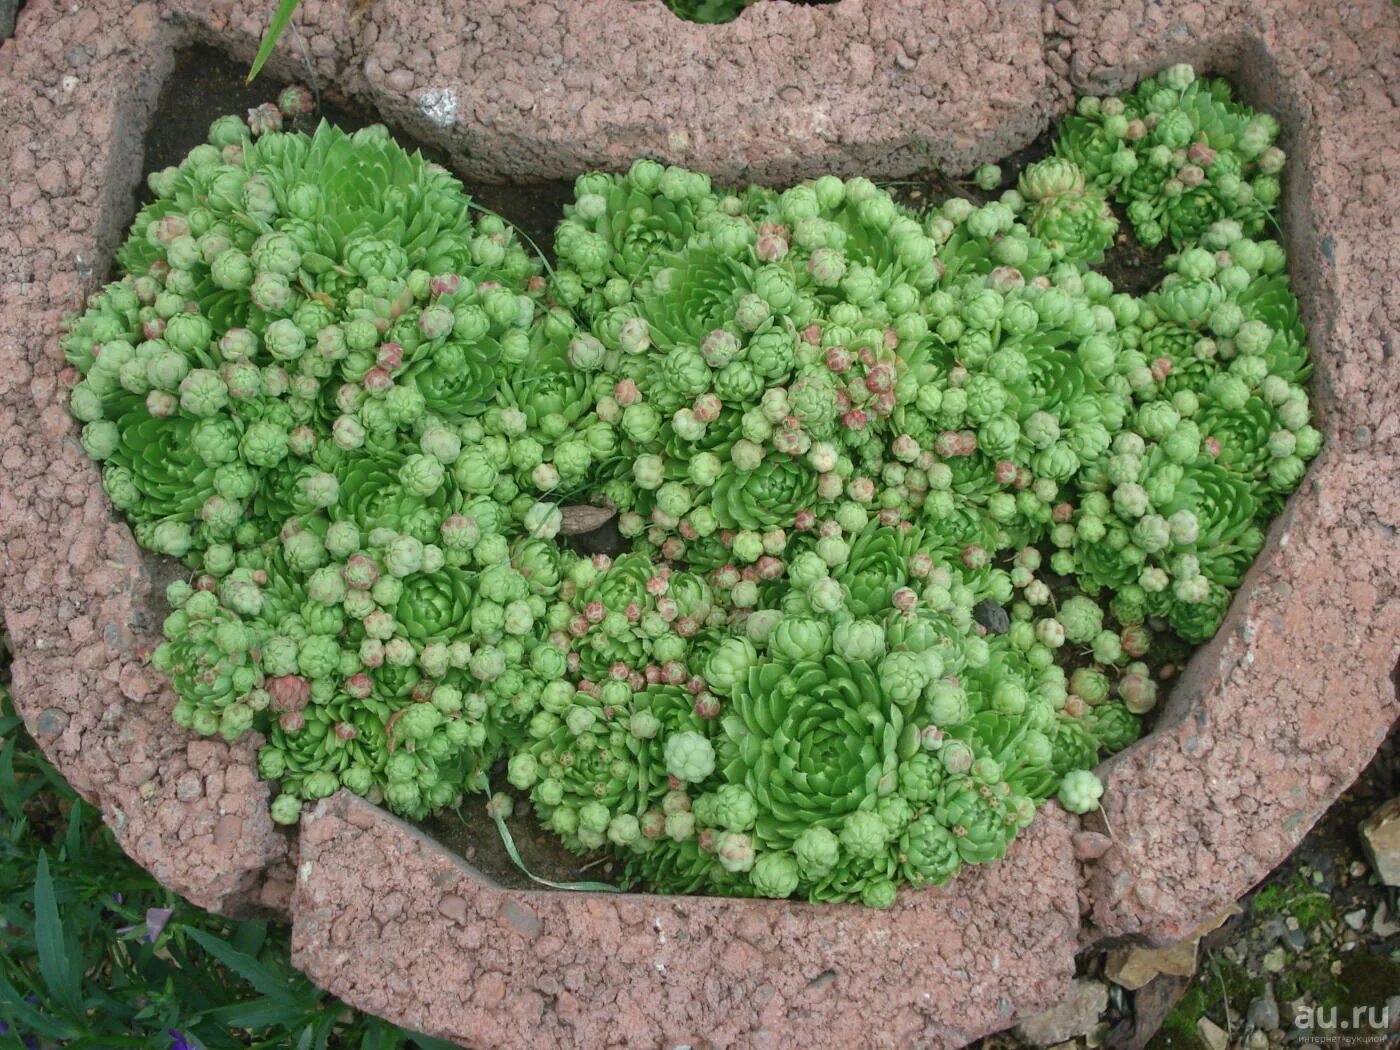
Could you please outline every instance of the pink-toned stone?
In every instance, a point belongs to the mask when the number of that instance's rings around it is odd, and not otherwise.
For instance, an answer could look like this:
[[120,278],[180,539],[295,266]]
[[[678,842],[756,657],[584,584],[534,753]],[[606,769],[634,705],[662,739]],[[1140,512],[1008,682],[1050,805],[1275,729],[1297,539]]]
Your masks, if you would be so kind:
[[[388,117],[460,157],[464,170],[479,177],[570,177],[591,167],[624,167],[641,154],[702,168],[721,178],[766,181],[792,180],[817,170],[897,177],[927,166],[961,172],[1024,145],[1042,128],[1054,102],[1043,66],[1039,0],[945,5],[913,0],[867,0],[810,6],[768,2],[754,4],[729,25],[696,25],[679,20],[658,0],[501,0],[487,6],[378,0],[365,16],[374,33],[365,68],[371,98]],[[419,46],[423,40],[451,41],[441,48]]]
[[[1073,975],[1073,932],[1078,923],[1069,835],[1073,820],[1051,805],[1001,863],[971,870],[949,888],[903,894],[891,910],[699,898],[506,891],[495,887],[454,856],[385,812],[343,792],[321,803],[304,819],[297,888],[292,904],[294,962],[317,981],[333,980],[338,993],[362,1008],[399,1017],[429,1032],[481,1046],[741,1045],[768,1040],[775,1046],[957,1046],[1058,1002]],[[548,991],[553,1008],[540,1009],[539,993],[561,983],[572,994]],[[403,890],[386,910],[386,886]],[[411,989],[412,1013],[406,1013],[405,988]]]

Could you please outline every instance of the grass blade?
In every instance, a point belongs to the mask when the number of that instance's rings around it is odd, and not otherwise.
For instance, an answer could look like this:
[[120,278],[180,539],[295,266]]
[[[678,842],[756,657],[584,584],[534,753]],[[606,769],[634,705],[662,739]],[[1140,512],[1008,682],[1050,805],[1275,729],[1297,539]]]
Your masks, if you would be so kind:
[[76,1012],[78,1007],[72,971],[72,963],[69,957],[64,932],[58,910],[46,851],[42,851],[39,858],[34,886],[35,932],[36,945],[41,973],[51,996],[70,1011]]
[[49,1016],[34,1007],[8,979],[4,973],[0,971],[0,1004],[4,1004],[3,1019],[13,1026],[19,1026],[38,1036],[55,1040],[70,1040],[76,1038],[80,1033],[70,1022]]
[[239,951],[223,940],[195,927],[186,927],[185,934],[226,967],[248,982],[259,992],[271,999],[295,1007],[295,999],[287,982],[254,957]]
[[250,83],[254,80],[273,51],[279,39],[290,23],[300,0],[279,0],[278,7],[263,38],[261,45],[245,81]]

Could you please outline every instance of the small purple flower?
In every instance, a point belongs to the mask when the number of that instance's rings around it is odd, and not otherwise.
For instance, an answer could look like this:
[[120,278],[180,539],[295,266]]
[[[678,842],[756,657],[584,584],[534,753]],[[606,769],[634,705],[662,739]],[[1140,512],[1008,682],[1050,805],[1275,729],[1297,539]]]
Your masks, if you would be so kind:
[[180,1031],[172,1028],[167,1031],[172,1040],[170,1050],[197,1050],[195,1044],[190,1043]]
[[[23,1050],[38,1050],[39,1045],[36,1039],[31,1036],[21,1036]],[[6,1022],[0,1021],[0,1035],[8,1034],[14,1031]],[[25,995],[25,1001],[33,1005],[38,1005],[38,998],[33,994]]]
[[159,937],[172,915],[174,910],[168,908],[148,908],[146,914],[146,923],[147,931],[145,940],[153,944]]

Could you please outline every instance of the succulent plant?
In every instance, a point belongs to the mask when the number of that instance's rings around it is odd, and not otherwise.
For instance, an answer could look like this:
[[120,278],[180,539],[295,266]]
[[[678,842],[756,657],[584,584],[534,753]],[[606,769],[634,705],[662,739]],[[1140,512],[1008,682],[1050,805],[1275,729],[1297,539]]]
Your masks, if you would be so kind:
[[[80,438],[143,547],[185,561],[152,663],[174,683],[176,723],[202,735],[262,734],[259,771],[278,786],[272,817],[293,824],[307,801],[348,789],[417,820],[482,787],[496,765],[570,850],[614,853],[626,880],[657,890],[891,904],[900,883],[937,884],[1002,855],[1048,797],[1079,814],[1099,805],[1098,757],[1131,745],[1161,696],[1155,668],[1176,647],[1216,632],[1273,516],[1322,443],[1309,415],[1307,345],[1279,243],[1259,238],[1277,193],[1276,124],[1185,67],[1171,67],[1121,98],[1082,100],[1047,157],[986,204],[957,198],[916,214],[867,179],[824,176],[783,190],[718,191],[703,174],[642,159],[623,174],[583,174],[557,231],[550,279],[500,218],[475,211],[454,178],[376,130],[285,130],[314,103],[303,91],[216,125],[180,166],[150,176],[153,193],[118,256],[125,275],[96,294],[63,335]],[[1166,278],[1146,296],[1126,295],[1092,269],[1116,235],[1108,199],[1123,206],[1139,242],[1171,241]],[[628,552],[584,557],[563,543],[567,502],[610,503]],[[1010,180],[988,165],[972,179],[988,195]]]

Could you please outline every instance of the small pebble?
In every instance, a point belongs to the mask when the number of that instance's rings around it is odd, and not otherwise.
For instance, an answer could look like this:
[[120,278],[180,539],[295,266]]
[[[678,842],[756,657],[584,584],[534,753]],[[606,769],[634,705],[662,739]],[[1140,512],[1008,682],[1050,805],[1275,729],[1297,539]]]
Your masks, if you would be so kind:
[[1366,910],[1363,908],[1346,913],[1343,917],[1345,924],[1355,931],[1361,931],[1366,926]]
[[[1387,903],[1383,900],[1372,918],[1372,932],[1379,937],[1386,938],[1400,934],[1400,922],[1395,921],[1390,914]],[[1391,1015],[1400,1021],[1400,1013]]]
[[1229,1044],[1229,1039],[1227,1033],[1207,1017],[1200,1017],[1197,1022],[1197,1031],[1202,1041],[1212,1050],[1226,1050]]
[[1275,998],[1272,985],[1268,985],[1264,994],[1254,999],[1249,1005],[1246,1015],[1246,1019],[1254,1028],[1265,1031],[1273,1031],[1279,1027],[1280,1015],[1279,1008]]
[[1273,948],[1262,957],[1262,965],[1265,970],[1272,973],[1279,973],[1284,969],[1286,957],[1283,948]]
[[1009,613],[997,603],[989,598],[977,603],[972,610],[975,621],[985,627],[992,634],[1004,634],[1008,632],[1010,624]]

